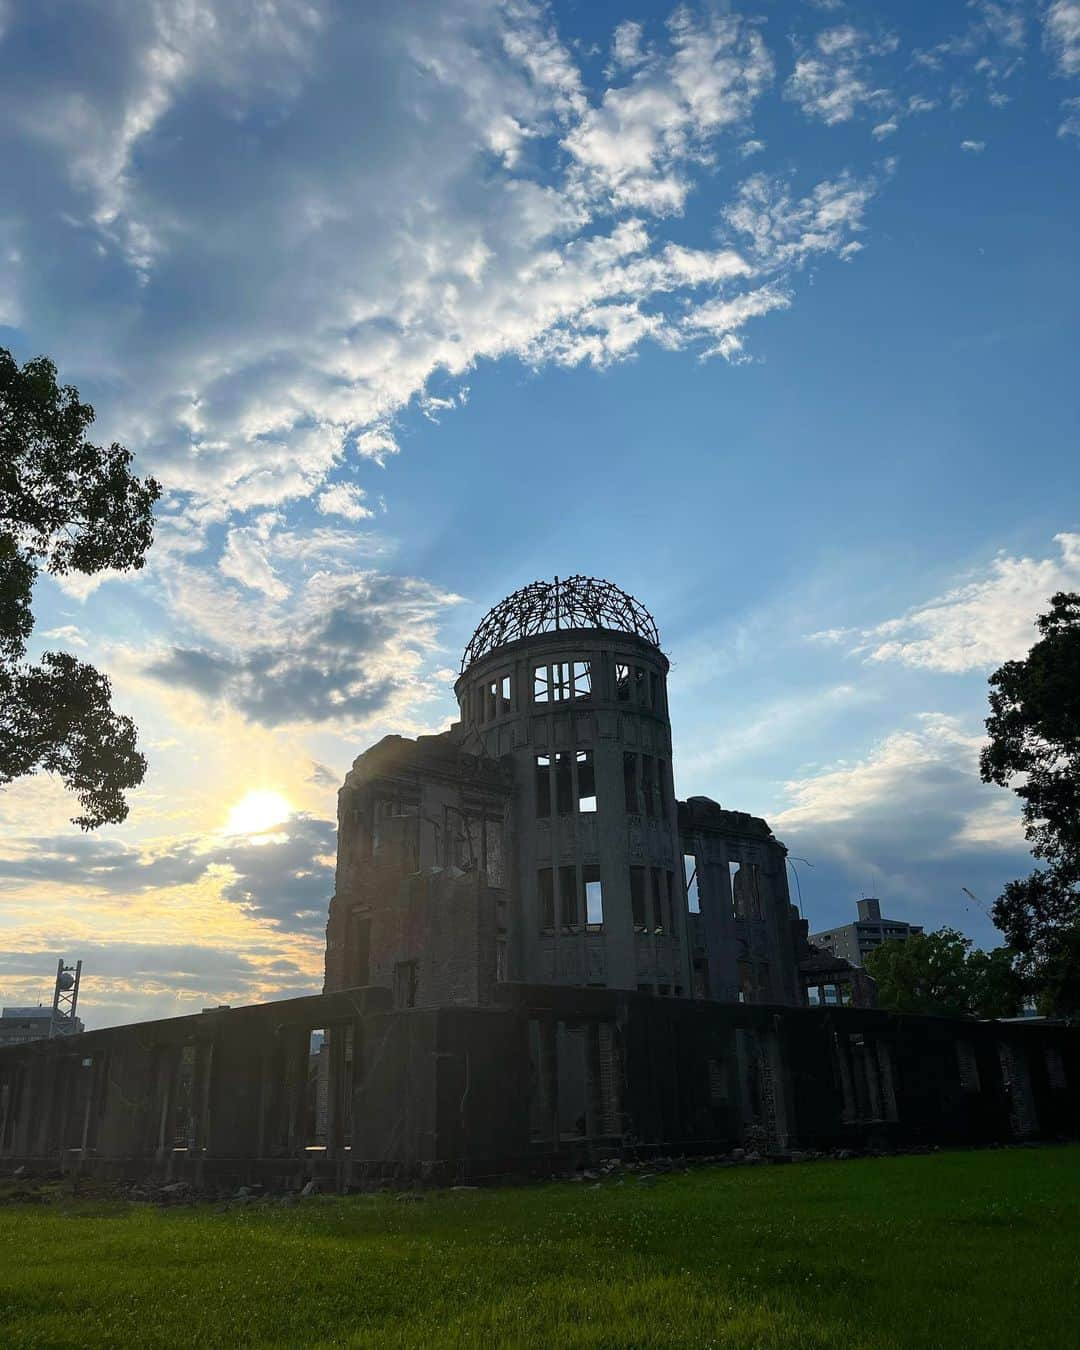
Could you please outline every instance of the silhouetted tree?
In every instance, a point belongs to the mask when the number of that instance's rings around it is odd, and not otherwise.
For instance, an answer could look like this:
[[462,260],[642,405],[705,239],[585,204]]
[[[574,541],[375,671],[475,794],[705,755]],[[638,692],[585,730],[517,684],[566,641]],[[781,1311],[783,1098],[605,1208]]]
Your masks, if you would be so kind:
[[95,415],[72,386],[57,386],[55,365],[44,357],[19,365],[8,350],[0,348],[0,785],[39,769],[58,774],[84,808],[74,822],[86,829],[125,819],[128,809],[123,793],[142,782],[147,763],[136,747],[136,730],[130,718],[112,712],[110,681],[92,667],[65,653],[46,653],[37,666],[25,662],[26,643],[33,629],[32,590],[38,572],[94,574],[104,569],[140,569],[153,535],[152,507],[161,490],[152,477],[141,481],[128,471],[133,456],[119,444],[101,448],[83,438]]
[[990,717],[985,721],[990,741],[981,754],[982,780],[1012,787],[1022,802],[1025,833],[1034,856],[1046,864],[1025,879],[1010,882],[992,908],[994,920],[1017,955],[1017,963],[1027,988],[1037,996],[1041,1011],[1069,1016],[1080,1015],[1080,593],[1058,593],[1052,597],[1050,610],[1035,621],[1041,636],[1025,659],[1007,662],[990,677]]
[[967,954],[972,942],[957,931],[944,927],[930,934],[916,934],[905,940],[888,940],[867,955],[864,968],[876,982],[879,1005],[890,1011],[945,1016],[961,1016],[970,1013],[970,1001],[967,968]]

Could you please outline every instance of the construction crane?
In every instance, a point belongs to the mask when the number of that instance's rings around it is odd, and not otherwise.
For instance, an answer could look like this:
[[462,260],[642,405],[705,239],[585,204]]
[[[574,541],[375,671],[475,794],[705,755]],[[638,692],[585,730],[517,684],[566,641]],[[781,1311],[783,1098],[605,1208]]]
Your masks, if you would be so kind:
[[992,912],[970,889],[965,886],[961,886],[961,890],[989,917],[992,918]]

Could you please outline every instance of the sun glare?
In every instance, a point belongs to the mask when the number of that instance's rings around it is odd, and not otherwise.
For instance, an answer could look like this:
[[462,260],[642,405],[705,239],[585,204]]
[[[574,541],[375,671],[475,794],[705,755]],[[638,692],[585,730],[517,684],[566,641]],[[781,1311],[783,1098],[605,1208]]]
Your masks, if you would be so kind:
[[290,802],[281,794],[275,791],[258,789],[250,791],[232,807],[223,831],[229,835],[256,834],[270,829],[286,820],[293,810]]

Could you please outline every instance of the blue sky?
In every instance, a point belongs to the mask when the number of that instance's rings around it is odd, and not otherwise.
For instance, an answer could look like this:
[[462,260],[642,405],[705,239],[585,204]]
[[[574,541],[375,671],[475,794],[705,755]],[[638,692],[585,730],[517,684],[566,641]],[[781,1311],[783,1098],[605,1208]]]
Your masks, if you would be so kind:
[[66,647],[110,672],[117,705],[136,715],[152,768],[125,824],[84,837],[67,822],[74,806],[49,779],[24,780],[1,795],[0,1000],[42,995],[55,954],[84,955],[86,1017],[95,1024],[317,988],[337,786],[353,757],[383,733],[440,729],[452,716],[451,678],[471,629],[490,605],[530,579],[580,572],[612,578],[650,606],[671,659],[678,790],[765,815],[803,864],[801,898],[815,928],[844,921],[860,893],[880,892],[888,913],[996,940],[962,884],[987,901],[1029,865],[1010,796],[977,781],[987,673],[1031,645],[1032,620],[1055,589],[1080,589],[1076,361],[1080,284],[1080,0],[947,0],[931,5],[762,0],[756,5],[300,2],[0,3],[0,156],[0,340],[22,358],[48,352],[98,410],[98,436],[123,440],[168,487],[149,567],[137,576],[37,588],[38,647]]

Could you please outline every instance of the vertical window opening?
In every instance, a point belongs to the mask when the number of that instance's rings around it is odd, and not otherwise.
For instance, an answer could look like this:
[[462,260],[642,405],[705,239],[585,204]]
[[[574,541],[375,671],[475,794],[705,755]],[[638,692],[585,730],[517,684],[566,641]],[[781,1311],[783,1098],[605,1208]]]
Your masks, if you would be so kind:
[[630,880],[632,919],[634,930],[643,933],[648,931],[646,912],[645,879],[645,868],[638,866],[630,866]]
[[418,964],[416,960],[395,963],[393,988],[394,1004],[395,1008],[408,1008],[415,1007],[418,993]]
[[652,868],[653,929],[655,933],[660,934],[665,932],[663,907],[662,880],[660,869]]
[[573,683],[572,685],[574,699],[588,699],[591,695],[592,688],[591,679],[591,664],[587,661],[573,662],[572,673]]
[[636,665],[633,669],[634,695],[633,701],[639,705],[646,705],[647,687],[646,672],[644,668]]
[[555,753],[556,806],[557,814],[561,816],[570,815],[573,809],[572,795],[572,753],[567,751]]
[[501,714],[508,714],[511,710],[511,676],[508,674],[501,677],[499,684],[499,710]]
[[625,808],[628,813],[637,814],[640,809],[638,800],[637,777],[637,754],[624,751],[623,758]]
[[667,762],[658,758],[656,762],[657,768],[657,787],[659,814],[664,821],[669,820],[669,800],[668,783],[670,768]]
[[603,926],[603,902],[600,869],[597,865],[585,865],[582,869],[583,884],[585,896],[586,922],[589,931],[601,931]]
[[577,774],[578,811],[582,813],[594,813],[597,809],[595,781],[595,770],[592,750],[580,750],[576,752]]
[[684,872],[687,888],[688,908],[690,913],[700,913],[700,899],[698,885],[696,857],[690,853],[683,856]]
[[533,672],[533,702],[542,703],[549,701],[551,696],[550,681],[550,672],[548,666],[536,666]]
[[674,908],[674,875],[672,871],[665,869],[663,876],[664,884],[665,920],[665,932],[675,935]]
[[655,817],[655,768],[653,756],[648,755],[642,755],[642,794],[644,801],[645,814],[650,818]]
[[737,918],[746,918],[745,908],[744,880],[740,863],[728,861],[731,889],[733,915]]
[[535,780],[536,786],[536,813],[538,818],[546,818],[551,816],[551,792],[550,771],[551,759],[550,755],[544,754],[535,756],[536,774]]
[[537,874],[540,920],[541,929],[546,932],[552,932],[555,927],[555,903],[553,870],[549,868],[540,868]]
[[615,668],[616,674],[616,699],[621,702],[628,702],[630,698],[630,667],[623,663],[617,663]]
[[559,894],[562,922],[562,926],[566,929],[576,930],[580,923],[580,917],[577,886],[577,868],[572,865],[565,865],[558,868]]

